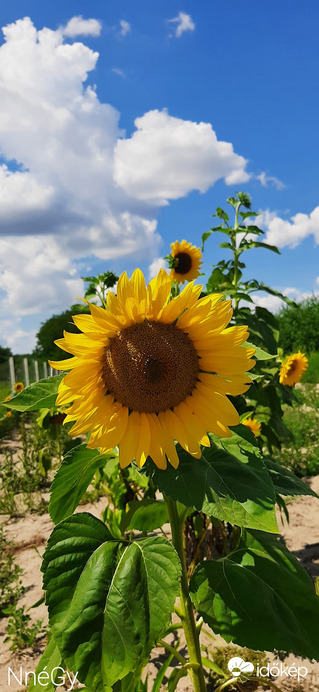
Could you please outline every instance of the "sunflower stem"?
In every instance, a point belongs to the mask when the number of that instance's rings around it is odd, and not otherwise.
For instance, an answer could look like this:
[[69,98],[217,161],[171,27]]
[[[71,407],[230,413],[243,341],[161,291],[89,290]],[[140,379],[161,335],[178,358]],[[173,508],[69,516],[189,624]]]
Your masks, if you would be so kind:
[[206,687],[202,663],[199,638],[199,632],[196,627],[193,608],[190,598],[185,555],[183,540],[183,531],[184,519],[179,516],[176,502],[169,497],[165,496],[172,533],[172,542],[179,556],[182,568],[180,598],[180,615],[184,631],[189,654],[190,666],[190,674],[194,689],[194,692],[206,692]]
[[234,271],[233,284],[236,290],[234,302],[235,312],[236,313],[238,306],[239,300],[237,296],[238,272],[238,258],[239,260],[237,245],[237,240],[236,231],[238,228],[238,218],[239,210],[241,205],[241,201],[236,205],[235,216],[234,229],[234,233],[232,238],[232,242],[234,261]]

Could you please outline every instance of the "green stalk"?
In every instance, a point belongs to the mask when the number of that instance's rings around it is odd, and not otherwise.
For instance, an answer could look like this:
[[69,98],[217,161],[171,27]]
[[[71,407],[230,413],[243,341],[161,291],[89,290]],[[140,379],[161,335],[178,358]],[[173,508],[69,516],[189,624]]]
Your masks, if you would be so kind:
[[[232,244],[234,260],[234,271],[233,284],[236,289],[237,294],[238,272],[238,253],[237,248],[236,233],[235,233],[238,228],[238,218],[239,210],[241,205],[241,201],[236,206],[235,214],[234,229],[234,233],[232,239]],[[235,313],[236,313],[238,306],[239,300],[235,293],[234,303]]]
[[206,687],[201,657],[199,637],[199,632],[196,627],[193,609],[189,594],[186,564],[183,540],[183,531],[184,519],[179,517],[176,502],[165,496],[172,533],[172,542],[179,556],[182,568],[180,596],[180,614],[188,649],[190,664],[190,674],[193,685],[194,692],[206,692]]

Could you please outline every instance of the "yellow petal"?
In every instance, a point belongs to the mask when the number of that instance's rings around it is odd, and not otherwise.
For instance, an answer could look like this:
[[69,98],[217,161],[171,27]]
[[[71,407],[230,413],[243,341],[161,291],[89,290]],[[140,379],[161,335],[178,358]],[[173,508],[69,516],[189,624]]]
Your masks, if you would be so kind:
[[125,435],[122,439],[119,445],[119,457],[120,467],[123,468],[127,467],[132,461],[135,457],[136,451],[136,445],[137,441],[136,436],[136,430],[138,426],[139,413],[137,411],[133,411],[128,418],[128,422]]
[[180,415],[179,406],[172,411],[168,410],[164,411],[166,426],[172,438],[180,443],[183,448],[193,456],[200,458],[201,452],[198,442],[193,436],[191,430],[187,429],[184,423],[182,415]]
[[169,298],[171,287],[171,281],[167,273],[162,268],[157,277],[151,280],[147,288],[147,317],[151,319],[156,319],[166,304]]
[[167,468],[167,462],[166,457],[164,452],[162,436],[161,432],[161,428],[158,420],[156,414],[148,414],[148,419],[150,430],[150,450],[149,454],[152,459],[156,465],[159,469],[164,470]]

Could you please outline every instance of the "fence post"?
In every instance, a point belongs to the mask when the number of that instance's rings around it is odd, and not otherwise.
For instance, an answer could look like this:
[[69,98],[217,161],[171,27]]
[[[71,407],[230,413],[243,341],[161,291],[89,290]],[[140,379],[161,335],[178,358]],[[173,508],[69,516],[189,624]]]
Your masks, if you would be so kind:
[[50,376],[52,377],[54,373],[53,374],[53,369],[50,365]]
[[28,362],[27,358],[24,358],[23,361],[24,369],[25,379],[26,387],[28,387],[30,383],[29,379],[29,375]]
[[43,368],[44,378],[47,378],[48,377],[48,373],[47,364],[45,361],[43,364]]
[[36,382],[38,382],[40,378],[39,377],[39,371],[38,362],[36,359],[34,362],[35,379]]
[[11,387],[12,391],[14,391],[15,379],[15,375],[14,360],[12,356],[10,356],[9,359],[10,377],[11,383]]

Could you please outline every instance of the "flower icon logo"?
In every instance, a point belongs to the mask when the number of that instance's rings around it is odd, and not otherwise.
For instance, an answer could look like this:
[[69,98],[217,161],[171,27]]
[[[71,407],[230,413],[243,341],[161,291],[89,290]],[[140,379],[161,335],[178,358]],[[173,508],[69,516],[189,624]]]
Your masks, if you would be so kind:
[[228,670],[232,673],[234,677],[238,677],[242,674],[250,673],[254,671],[254,665],[250,662],[245,662],[242,658],[238,657],[234,657],[229,660],[228,665]]

